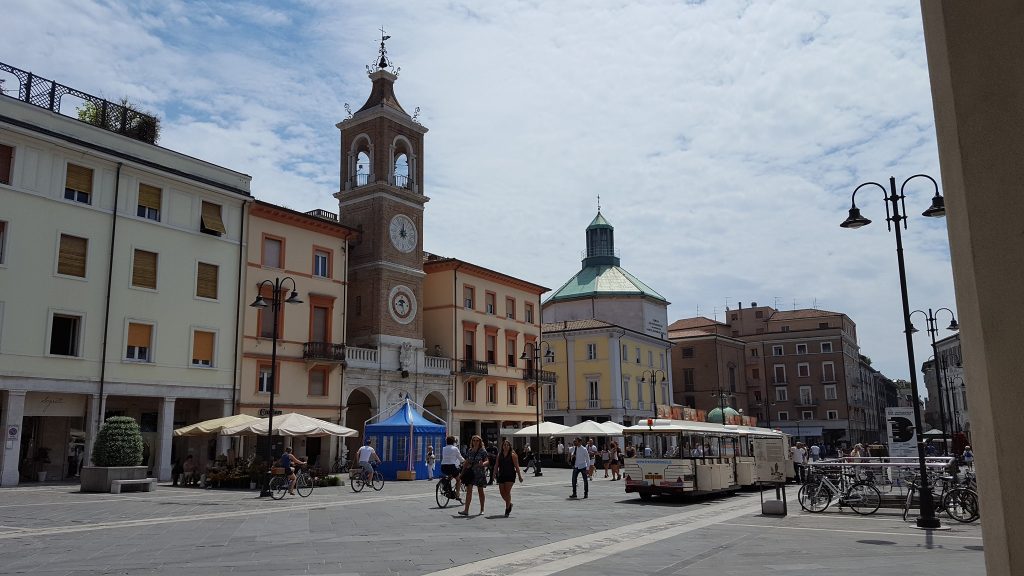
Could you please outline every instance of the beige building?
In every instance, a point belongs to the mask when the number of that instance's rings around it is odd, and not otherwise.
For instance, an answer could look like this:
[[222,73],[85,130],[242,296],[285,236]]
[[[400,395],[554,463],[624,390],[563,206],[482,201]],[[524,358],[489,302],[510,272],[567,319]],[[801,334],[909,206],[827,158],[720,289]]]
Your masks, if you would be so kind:
[[538,376],[544,385],[551,373],[535,373],[533,360],[540,335],[539,313],[541,296],[547,288],[460,260],[427,254],[424,264],[424,335],[429,354],[439,357],[450,356],[457,359],[453,377],[452,406],[449,428],[459,436],[460,443],[467,444],[472,435],[479,434],[489,443],[524,426],[536,423],[539,409],[535,387]]
[[[238,369],[241,243],[245,205],[250,201],[248,176],[62,115],[59,102],[29,103],[4,95],[0,97],[0,384],[3,426],[8,439],[2,452],[0,480],[4,486],[40,479],[65,479],[77,475],[79,464],[88,464],[91,443],[102,419],[114,415],[132,416],[140,422],[145,443],[144,462],[160,480],[170,479],[171,459],[192,451],[202,463],[213,457],[214,444],[172,442],[173,427],[230,414]],[[45,93],[62,86],[26,74],[34,83],[31,93]]]
[[[241,376],[238,389],[238,412],[264,417],[269,413],[270,390],[274,380],[271,348],[274,335],[273,299],[275,282],[284,289],[278,294],[279,310],[277,321],[277,385],[274,391],[274,414],[294,412],[337,423],[344,422],[342,394],[346,334],[347,256],[349,243],[359,235],[356,231],[339,223],[336,214],[322,210],[304,213],[256,200],[250,207],[248,223]],[[338,454],[336,439],[306,438],[293,440],[296,454],[325,464]],[[265,455],[266,437],[256,441],[256,455]],[[258,294],[269,306],[261,308],[251,306]],[[285,303],[294,290],[302,304]]]

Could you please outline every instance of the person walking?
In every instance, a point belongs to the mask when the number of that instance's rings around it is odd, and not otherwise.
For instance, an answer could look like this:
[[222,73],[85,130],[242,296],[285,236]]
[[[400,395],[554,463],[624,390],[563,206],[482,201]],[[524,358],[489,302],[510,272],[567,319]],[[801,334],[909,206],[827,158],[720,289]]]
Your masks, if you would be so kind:
[[586,449],[589,460],[589,464],[587,470],[588,477],[592,480],[595,467],[597,452],[597,447],[595,446],[593,437],[587,440]]
[[519,482],[523,482],[522,474],[519,466],[518,457],[513,449],[510,441],[506,438],[502,443],[501,448],[494,465],[494,475],[497,479],[501,496],[505,503],[505,517],[509,516],[513,506],[511,496],[511,491],[518,476]]
[[807,453],[802,442],[797,442],[795,446],[791,448],[791,453],[793,461],[795,479],[796,483],[804,483],[805,479],[805,467],[804,467],[807,457]]
[[425,457],[425,462],[428,476],[428,480],[432,481],[436,459],[435,453],[432,445],[427,445],[427,451]]
[[573,440],[573,445],[569,452],[569,460],[572,466],[572,492],[570,499],[577,499],[577,479],[582,473],[583,479],[584,492],[583,499],[588,498],[589,492],[589,488],[588,469],[590,465],[590,459],[586,447],[582,445],[580,437]]
[[461,515],[468,516],[473,494],[472,489],[476,485],[480,508],[480,515],[484,512],[485,499],[484,488],[488,484],[487,473],[489,461],[489,455],[479,435],[474,435],[471,440],[463,466],[462,480],[467,490],[464,510],[457,512]]
[[811,445],[810,450],[810,456],[812,462],[816,462],[821,459],[820,448],[817,443]]
[[608,478],[611,465],[610,454],[607,445],[600,451],[601,463],[604,470],[604,478]]
[[612,441],[608,453],[612,475],[611,481],[620,480],[620,463],[621,453],[618,446],[617,441]]
[[[498,453],[498,448],[496,442],[492,442],[487,445],[487,451],[489,458],[489,462],[492,466],[495,461]],[[494,477],[492,471],[494,469],[490,466],[488,466],[487,471],[489,475],[487,484],[490,485],[494,483]]]

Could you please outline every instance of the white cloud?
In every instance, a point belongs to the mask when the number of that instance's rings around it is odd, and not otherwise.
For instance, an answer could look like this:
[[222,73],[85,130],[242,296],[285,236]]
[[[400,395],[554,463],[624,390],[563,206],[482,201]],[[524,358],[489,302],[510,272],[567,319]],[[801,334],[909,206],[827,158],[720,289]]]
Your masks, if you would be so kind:
[[[555,289],[578,270],[584,235],[600,193],[605,214],[615,227],[624,267],[671,300],[670,319],[718,311],[737,302],[821,307],[846,312],[856,323],[863,352],[891,377],[907,377],[893,236],[885,230],[881,193],[865,192],[857,201],[874,225],[857,231],[839,229],[857,183],[939,173],[919,8],[902,2],[812,3],[789,1],[687,3],[665,0],[595,4],[591,2],[429,2],[423,3],[308,0],[286,7],[273,3],[127,2],[16,0],[6,10],[21,25],[8,29],[4,61],[90,92],[116,98],[126,93],[164,116],[163,145],[252,175],[256,196],[303,210],[336,207],[329,194],[338,188],[337,122],[344,117],[343,103],[359,108],[370,90],[363,66],[374,60],[382,22],[391,36],[388,53],[403,70],[395,91],[408,112],[421,105],[426,136],[426,249],[472,261]],[[907,197],[910,225],[904,236],[912,307],[954,307],[945,225],[916,216],[929,205],[930,190],[918,183]],[[930,355],[921,345],[918,364]]]

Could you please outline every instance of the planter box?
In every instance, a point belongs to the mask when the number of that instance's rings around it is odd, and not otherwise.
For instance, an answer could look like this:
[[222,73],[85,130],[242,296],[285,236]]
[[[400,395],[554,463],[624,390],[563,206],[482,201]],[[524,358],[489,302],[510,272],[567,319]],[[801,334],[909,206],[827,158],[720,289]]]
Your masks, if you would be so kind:
[[406,471],[398,470],[397,473],[397,480],[403,481],[404,480],[416,480],[416,475],[415,471]]
[[146,478],[147,466],[109,467],[83,466],[81,472],[81,492],[109,492],[112,480],[133,480]]

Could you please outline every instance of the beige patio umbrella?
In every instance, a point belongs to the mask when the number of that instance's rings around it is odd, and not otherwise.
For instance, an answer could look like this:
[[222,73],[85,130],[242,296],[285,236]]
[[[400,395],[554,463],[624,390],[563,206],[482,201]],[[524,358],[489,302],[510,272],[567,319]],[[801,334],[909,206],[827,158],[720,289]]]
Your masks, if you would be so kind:
[[258,417],[244,414],[239,414],[230,416],[213,419],[190,425],[174,430],[173,435],[181,437],[190,437],[197,436],[216,435],[221,433],[223,429],[260,420]]
[[512,436],[521,437],[528,437],[543,436],[547,437],[560,435],[561,431],[567,428],[566,426],[552,422],[545,421],[540,424],[539,434],[537,429],[537,425],[533,425],[525,427],[515,432]]
[[[312,437],[333,436],[346,437],[358,435],[357,431],[343,426],[297,413],[288,413],[273,417],[273,435],[296,437]],[[261,435],[266,435],[268,431],[268,419],[264,418],[253,422],[244,423],[222,430],[221,434],[231,436],[250,434]]]
[[610,421],[609,421],[599,423],[599,424],[614,434],[611,435],[619,436],[623,435],[622,431],[625,427],[623,425]]
[[569,427],[561,431],[556,435],[571,437],[577,436],[581,437],[598,436],[620,436],[622,431],[614,432],[595,421],[591,420],[587,420]]

